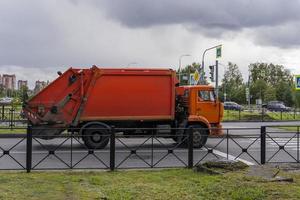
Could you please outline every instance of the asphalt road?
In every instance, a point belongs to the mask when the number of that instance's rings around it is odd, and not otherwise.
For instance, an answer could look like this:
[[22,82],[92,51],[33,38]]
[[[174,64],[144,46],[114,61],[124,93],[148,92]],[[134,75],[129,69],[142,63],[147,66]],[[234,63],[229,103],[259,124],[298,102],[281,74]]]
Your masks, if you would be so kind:
[[[237,122],[235,123],[230,122],[222,124],[224,129],[229,129],[228,133],[231,135],[239,135],[238,138],[233,137],[213,138],[209,138],[206,146],[200,149],[194,149],[194,164],[206,160],[225,158],[234,159],[240,159],[249,164],[256,164],[260,162],[260,126],[279,125],[300,125],[300,122]],[[91,168],[108,168],[110,159],[109,146],[102,150],[91,151],[87,150],[80,139],[61,139],[47,140],[38,139],[33,141],[33,148],[32,165],[34,169],[61,168],[73,168],[78,169]],[[152,138],[138,138],[134,139],[120,138],[116,142],[116,160],[115,164],[117,168],[149,168],[150,166],[159,167],[183,167],[187,165],[188,151],[184,148],[179,148],[173,149],[176,145],[172,139],[157,138],[152,140]],[[269,162],[294,162],[299,159],[299,139],[295,133],[275,128],[268,128],[268,136],[266,139],[266,160]],[[0,139],[0,145],[2,152],[0,159],[0,169],[22,169],[26,164],[26,140],[18,139]]]

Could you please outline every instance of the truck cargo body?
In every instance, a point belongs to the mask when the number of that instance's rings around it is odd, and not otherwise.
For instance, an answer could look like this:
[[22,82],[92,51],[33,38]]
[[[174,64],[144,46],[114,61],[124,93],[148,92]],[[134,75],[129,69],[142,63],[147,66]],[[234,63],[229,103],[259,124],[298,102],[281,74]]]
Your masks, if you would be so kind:
[[88,96],[86,104],[80,117],[80,121],[88,121],[99,120],[103,121],[114,120],[126,120],[170,120],[174,119],[175,95],[175,74],[170,70],[152,70],[150,71],[141,69],[135,70],[102,69],[100,75],[88,92]]
[[173,120],[175,116],[175,91],[176,77],[174,71],[166,69],[101,69],[94,67],[91,69],[75,69],[71,68],[63,74],[38,94],[28,101],[24,110],[27,117],[32,124],[36,126],[67,127],[72,126],[76,126],[81,123],[93,121],[156,121]]
[[[70,68],[50,84],[39,93],[25,103],[23,110],[25,115],[32,126],[32,131],[35,136],[46,139],[51,139],[65,130],[75,129],[79,132],[87,146],[93,148],[103,148],[107,143],[107,138],[101,138],[104,132],[98,131],[92,131],[87,129],[110,129],[111,125],[120,128],[146,128],[169,127],[169,133],[174,134],[174,140],[178,142],[184,133],[183,131],[174,132],[170,128],[185,128],[189,126],[196,128],[206,128],[215,127],[219,128],[222,116],[219,112],[223,112],[221,103],[217,100],[213,98],[214,94],[214,89],[210,86],[188,86],[178,87],[178,82],[175,71],[170,69],[130,69],[100,68],[94,66],[90,69],[82,69]],[[198,147],[202,146],[205,142],[210,131],[194,131],[198,135],[194,141],[196,144],[198,138]],[[200,94],[207,94],[212,99],[203,99]],[[86,135],[95,135],[95,138],[90,138]],[[99,139],[99,144],[94,141]]]

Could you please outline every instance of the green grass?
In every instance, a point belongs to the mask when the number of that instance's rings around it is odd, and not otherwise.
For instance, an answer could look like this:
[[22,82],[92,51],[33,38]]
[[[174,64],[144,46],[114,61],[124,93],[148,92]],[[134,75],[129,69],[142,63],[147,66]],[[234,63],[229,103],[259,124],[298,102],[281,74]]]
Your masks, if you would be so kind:
[[110,172],[33,172],[29,174],[18,172],[0,173],[0,199],[73,199],[141,199],[146,200],[151,199],[180,199],[203,199],[207,200],[212,199],[248,200],[273,199],[300,199],[300,175],[293,174],[294,183],[276,183],[266,182],[261,179],[246,176],[244,172],[234,172],[223,175],[209,175],[201,173],[196,173],[191,170],[185,169],[174,169],[172,170],[150,171],[132,171]]
[[[225,110],[224,113],[223,121],[234,121],[245,120],[243,121],[252,120],[262,120],[262,116],[261,112],[255,111],[251,112],[245,111],[238,112],[240,111]],[[265,113],[264,114],[264,120],[268,121],[268,120],[272,121],[289,120],[300,120],[300,114],[289,113],[285,112],[279,113],[281,112],[267,112]]]
[[277,112],[268,112],[267,115],[269,115],[272,119],[277,120],[300,120],[300,114],[295,114],[291,112],[292,113],[282,112],[283,113]]
[[0,134],[25,134],[27,132],[26,128],[12,128],[12,129],[7,126],[3,127],[5,126],[0,126]]
[[[230,121],[247,120],[262,120],[261,113],[257,112],[252,112],[240,111],[242,112],[229,110],[224,110],[223,122],[224,121]],[[268,116],[264,116],[264,119],[269,119]]]

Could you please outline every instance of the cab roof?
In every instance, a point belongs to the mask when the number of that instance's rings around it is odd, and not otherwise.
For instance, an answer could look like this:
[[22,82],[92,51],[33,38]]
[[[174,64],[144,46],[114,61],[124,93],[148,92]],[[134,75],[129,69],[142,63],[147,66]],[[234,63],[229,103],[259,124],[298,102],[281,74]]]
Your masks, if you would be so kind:
[[179,88],[190,89],[196,88],[197,89],[205,89],[209,90],[214,89],[214,87],[209,85],[182,85],[184,86],[179,86]]

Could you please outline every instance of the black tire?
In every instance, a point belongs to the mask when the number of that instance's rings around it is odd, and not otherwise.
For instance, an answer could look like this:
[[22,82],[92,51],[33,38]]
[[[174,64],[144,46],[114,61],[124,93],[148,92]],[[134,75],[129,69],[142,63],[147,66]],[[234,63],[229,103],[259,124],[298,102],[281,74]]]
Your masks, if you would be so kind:
[[102,149],[106,147],[108,143],[110,138],[109,135],[109,129],[106,127],[101,125],[95,124],[93,124],[86,127],[82,130],[82,138],[84,142],[85,145],[90,149]]
[[206,127],[201,125],[190,125],[186,131],[187,136],[189,134],[189,130],[192,129],[193,133],[193,147],[195,148],[199,148],[203,147],[206,143],[208,138],[208,134],[209,134],[208,130],[206,130],[204,129],[208,127]]

